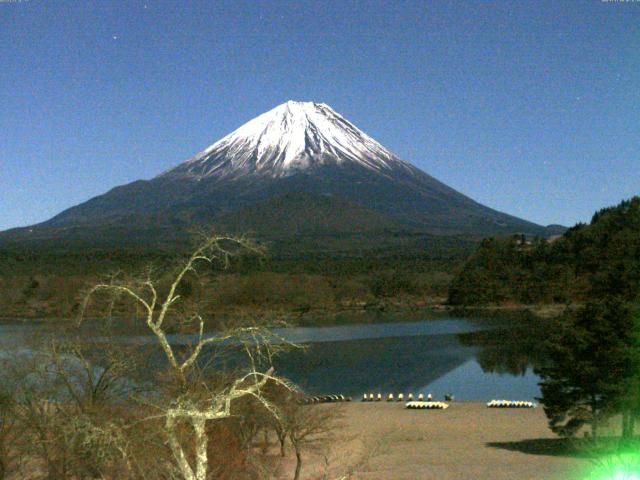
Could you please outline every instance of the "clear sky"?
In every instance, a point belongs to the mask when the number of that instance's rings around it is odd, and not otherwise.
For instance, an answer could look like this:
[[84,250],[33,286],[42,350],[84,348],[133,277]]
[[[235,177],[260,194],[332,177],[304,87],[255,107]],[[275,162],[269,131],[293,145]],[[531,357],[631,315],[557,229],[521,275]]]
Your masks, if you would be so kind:
[[640,1],[519,1],[308,1],[0,0],[0,230],[44,221],[60,211],[124,183],[153,176],[181,162],[260,113],[290,99],[327,103],[395,153],[460,191],[489,206],[543,224],[588,221],[593,211],[640,193]]

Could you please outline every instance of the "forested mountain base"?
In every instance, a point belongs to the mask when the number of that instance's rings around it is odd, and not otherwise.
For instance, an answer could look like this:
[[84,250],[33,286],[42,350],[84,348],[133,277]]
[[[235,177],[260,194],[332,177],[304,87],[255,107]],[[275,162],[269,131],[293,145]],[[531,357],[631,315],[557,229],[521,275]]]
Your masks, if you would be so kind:
[[[333,248],[318,249],[315,243],[318,239],[292,239],[268,245],[264,258],[246,257],[237,258],[227,270],[214,272],[200,282],[186,280],[182,296],[199,303],[202,311],[209,314],[274,314],[297,315],[314,312],[420,306],[445,302],[452,270],[461,264],[477,244],[475,240],[443,237],[430,240],[396,239],[394,244],[383,246],[353,239],[333,239]],[[34,244],[27,249],[14,245],[0,250],[0,317],[42,318],[46,317],[71,318],[75,315],[85,287],[117,272],[141,274],[153,266],[153,275],[160,280],[171,273],[170,268],[184,252],[174,245],[163,250],[146,247],[111,249],[69,245],[46,249],[46,244]]]

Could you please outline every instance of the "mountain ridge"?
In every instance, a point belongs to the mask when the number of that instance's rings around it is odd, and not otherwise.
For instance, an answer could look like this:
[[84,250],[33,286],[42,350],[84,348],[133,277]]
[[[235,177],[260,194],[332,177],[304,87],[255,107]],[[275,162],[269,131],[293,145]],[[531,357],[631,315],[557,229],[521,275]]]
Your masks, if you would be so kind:
[[[58,237],[62,235],[92,235],[91,230],[107,231],[110,226],[126,229],[165,232],[172,228],[182,231],[190,225],[222,225],[232,223],[250,226],[250,222],[228,221],[233,215],[242,215],[278,197],[296,199],[287,194],[303,193],[321,198],[341,199],[355,205],[347,208],[353,215],[352,224],[358,225],[357,215],[364,215],[371,224],[392,224],[436,235],[464,235],[478,237],[517,233],[535,236],[548,236],[553,233],[544,227],[482,205],[398,157],[325,104],[289,101],[251,120],[184,162],[148,180],[140,180],[113,188],[107,192],[66,210],[40,224],[1,233],[0,238],[20,239]],[[315,222],[314,215],[324,214],[331,209],[321,202],[312,201],[308,210],[276,203],[283,212],[298,212],[300,222]],[[280,237],[296,235],[283,215],[273,214],[284,221],[270,225],[270,233]],[[344,217],[338,222],[326,221],[328,234],[336,225],[343,234],[347,223]],[[334,208],[336,212],[346,204],[336,201]]]

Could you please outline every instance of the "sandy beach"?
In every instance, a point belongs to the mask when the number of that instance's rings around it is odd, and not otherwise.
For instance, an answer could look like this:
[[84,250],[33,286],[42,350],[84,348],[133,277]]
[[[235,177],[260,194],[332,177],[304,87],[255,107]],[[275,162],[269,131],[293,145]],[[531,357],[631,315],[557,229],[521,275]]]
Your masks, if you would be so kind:
[[[355,464],[365,457],[364,452],[373,449],[378,451],[358,468],[354,478],[372,480],[436,479],[477,480],[547,479],[556,480],[579,478],[592,467],[588,460],[565,454],[558,447],[563,443],[549,430],[543,408],[527,409],[490,409],[482,402],[452,402],[447,410],[407,410],[402,403],[375,403],[353,402],[339,406],[343,413],[340,431],[329,456],[335,463]],[[314,468],[309,465],[301,478],[317,478],[313,473]],[[335,408],[334,404],[322,407]]]

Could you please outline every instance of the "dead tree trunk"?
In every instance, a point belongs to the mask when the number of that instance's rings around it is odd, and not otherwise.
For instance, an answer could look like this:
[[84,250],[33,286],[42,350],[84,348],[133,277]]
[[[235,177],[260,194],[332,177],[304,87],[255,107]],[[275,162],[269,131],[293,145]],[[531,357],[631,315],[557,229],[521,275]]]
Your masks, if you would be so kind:
[[294,442],[294,445],[296,457],[296,467],[294,475],[294,480],[299,480],[302,466],[302,453],[299,446],[297,442]]

